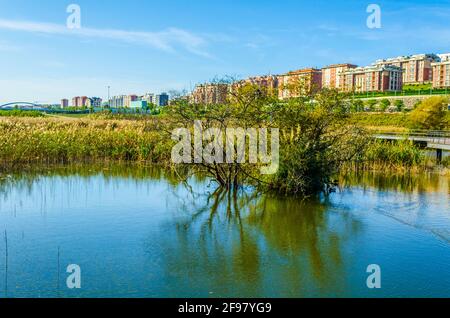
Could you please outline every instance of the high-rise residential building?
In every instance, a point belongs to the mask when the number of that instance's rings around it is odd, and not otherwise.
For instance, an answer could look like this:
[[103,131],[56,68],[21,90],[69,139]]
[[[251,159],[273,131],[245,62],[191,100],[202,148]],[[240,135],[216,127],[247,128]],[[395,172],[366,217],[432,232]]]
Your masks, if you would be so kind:
[[138,100],[138,96],[133,94],[131,95],[129,95],[125,96],[124,101],[124,107],[129,107],[131,106],[131,102],[136,101]]
[[381,66],[372,65],[367,67],[360,67],[347,70],[341,74],[341,80],[343,84],[342,90],[349,92],[373,92],[396,91],[402,90],[402,70],[400,67],[391,65]]
[[432,68],[431,64],[440,60],[439,56],[435,54],[417,54],[419,55],[404,56],[382,60],[377,60],[374,64],[377,66],[390,66],[388,65],[396,66],[401,68],[403,72],[402,78],[403,84],[421,84],[433,81],[432,80]]
[[75,107],[87,107],[88,101],[88,97],[86,96],[77,96],[72,99],[72,106]]
[[135,109],[146,109],[148,104],[147,101],[143,100],[135,100],[137,101],[132,101],[130,105],[130,108]]
[[151,93],[148,93],[144,95],[139,98],[143,101],[145,101],[149,104],[155,104],[155,95]]
[[322,85],[322,70],[313,68],[308,68],[290,72],[279,76],[278,77],[278,95],[280,99],[285,99],[309,94],[321,89]]
[[126,96],[124,95],[117,95],[119,96],[114,96],[110,98],[109,105],[112,108],[119,108],[124,107],[125,103],[125,100]]
[[160,93],[162,94],[157,94],[155,97],[155,102],[154,104],[160,107],[163,107],[168,105],[169,103],[169,95],[165,93]]
[[131,102],[139,100],[137,95],[117,95],[119,96],[114,96],[110,98],[110,107],[113,108],[130,107],[131,103]]
[[342,77],[341,76],[342,73],[350,69],[354,69],[358,66],[351,64],[347,63],[345,64],[335,64],[327,66],[323,68],[322,69],[322,88],[338,89],[342,89],[343,85],[341,81]]
[[444,62],[450,60],[450,53],[446,53],[442,54],[437,54],[438,58],[439,56],[439,61],[436,62],[442,62],[440,61]]
[[450,87],[450,53],[448,54],[439,54],[440,60],[439,62],[432,63],[433,73],[433,79],[432,84],[433,88],[445,88]]
[[69,107],[69,100],[67,99],[62,99],[61,102],[61,108],[65,108]]
[[191,102],[197,104],[223,104],[227,102],[229,87],[229,85],[224,83],[207,83],[205,84],[197,85],[193,92],[191,96]]
[[102,105],[102,99],[98,97],[90,97],[92,98],[88,98],[86,107],[101,107]]

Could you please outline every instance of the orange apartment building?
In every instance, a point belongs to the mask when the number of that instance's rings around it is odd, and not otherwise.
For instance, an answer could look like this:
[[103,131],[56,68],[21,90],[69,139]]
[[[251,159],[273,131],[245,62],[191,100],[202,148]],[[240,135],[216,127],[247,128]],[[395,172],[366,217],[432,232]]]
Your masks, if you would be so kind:
[[324,88],[337,89],[341,89],[343,88],[343,84],[341,81],[342,77],[341,74],[347,70],[357,68],[357,66],[356,65],[345,63],[347,64],[336,64],[327,66],[323,68],[322,69],[322,87]]
[[322,85],[322,72],[320,69],[310,68],[302,69],[278,76],[278,95],[279,99],[286,99],[300,96],[309,94],[321,89]]
[[278,91],[278,78],[277,76],[269,75],[265,75],[267,76],[263,76],[251,77],[243,81],[246,83],[250,83],[250,84],[265,88],[268,94],[278,94],[277,89]]
[[197,104],[223,104],[227,102],[228,93],[229,89],[229,84],[217,83],[219,84],[213,83],[209,84],[205,84],[197,85],[191,95],[191,102]]
[[395,66],[369,66],[367,67],[360,67],[346,71],[341,74],[341,80],[343,84],[342,90],[348,92],[374,92],[397,91],[402,91],[402,68]]
[[450,54],[441,54],[443,55],[439,55],[441,61],[433,63],[432,62],[433,73],[433,77],[432,84],[433,88],[445,88],[450,87]]
[[243,86],[248,84],[257,86],[263,89],[263,90],[267,95],[278,96],[278,77],[276,76],[270,75],[267,75],[263,76],[258,76],[252,77],[236,82],[231,85],[231,92],[233,92],[237,89]]
[[419,55],[404,56],[382,60],[377,60],[374,64],[377,66],[396,66],[401,68],[403,72],[402,78],[403,84],[421,84],[431,82],[433,77],[432,63],[438,62],[440,59],[438,55],[434,54],[417,54]]

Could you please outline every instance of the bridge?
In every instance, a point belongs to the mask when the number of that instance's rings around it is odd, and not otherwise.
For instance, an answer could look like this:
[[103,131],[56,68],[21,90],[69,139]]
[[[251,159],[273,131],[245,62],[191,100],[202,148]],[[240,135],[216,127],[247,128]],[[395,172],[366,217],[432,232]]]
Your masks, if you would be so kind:
[[0,109],[9,109],[16,108],[16,105],[18,108],[33,109],[37,108],[40,109],[44,108],[40,105],[34,103],[26,102],[11,102],[1,105],[0,104]]
[[416,130],[412,130],[407,132],[382,132],[375,134],[376,139],[391,140],[410,140],[414,142],[419,143],[423,145],[427,148],[436,150],[437,160],[442,161],[443,151],[450,151],[450,131],[434,131]]

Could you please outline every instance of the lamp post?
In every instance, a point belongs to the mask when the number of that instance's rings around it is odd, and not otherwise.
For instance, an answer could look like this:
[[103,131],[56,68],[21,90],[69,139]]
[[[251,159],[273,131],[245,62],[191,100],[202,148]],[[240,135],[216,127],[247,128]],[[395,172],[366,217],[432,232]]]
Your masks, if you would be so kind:
[[107,86],[108,92],[108,108],[112,108],[110,106],[110,86],[109,85]]

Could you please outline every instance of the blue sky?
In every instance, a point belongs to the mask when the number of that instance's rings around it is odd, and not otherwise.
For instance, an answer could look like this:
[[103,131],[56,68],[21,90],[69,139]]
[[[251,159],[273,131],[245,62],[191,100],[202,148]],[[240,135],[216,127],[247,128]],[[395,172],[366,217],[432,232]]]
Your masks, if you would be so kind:
[[[126,1],[108,0],[39,0],[0,0],[0,103],[14,101],[58,102],[61,98],[82,95],[107,97],[107,86],[111,85],[111,94],[158,92],[174,89],[191,89],[196,83],[227,75],[239,77],[269,73],[276,74],[308,66],[321,67],[328,64],[345,62],[366,65],[377,59],[409,54],[450,52],[450,0],[405,1],[349,0],[344,1],[260,0],[174,0],[158,1],[130,0]],[[67,6],[73,2],[81,7],[81,30],[74,31],[66,28]],[[379,4],[382,10],[382,29],[369,29],[366,25],[368,14],[365,9],[371,3]]]

